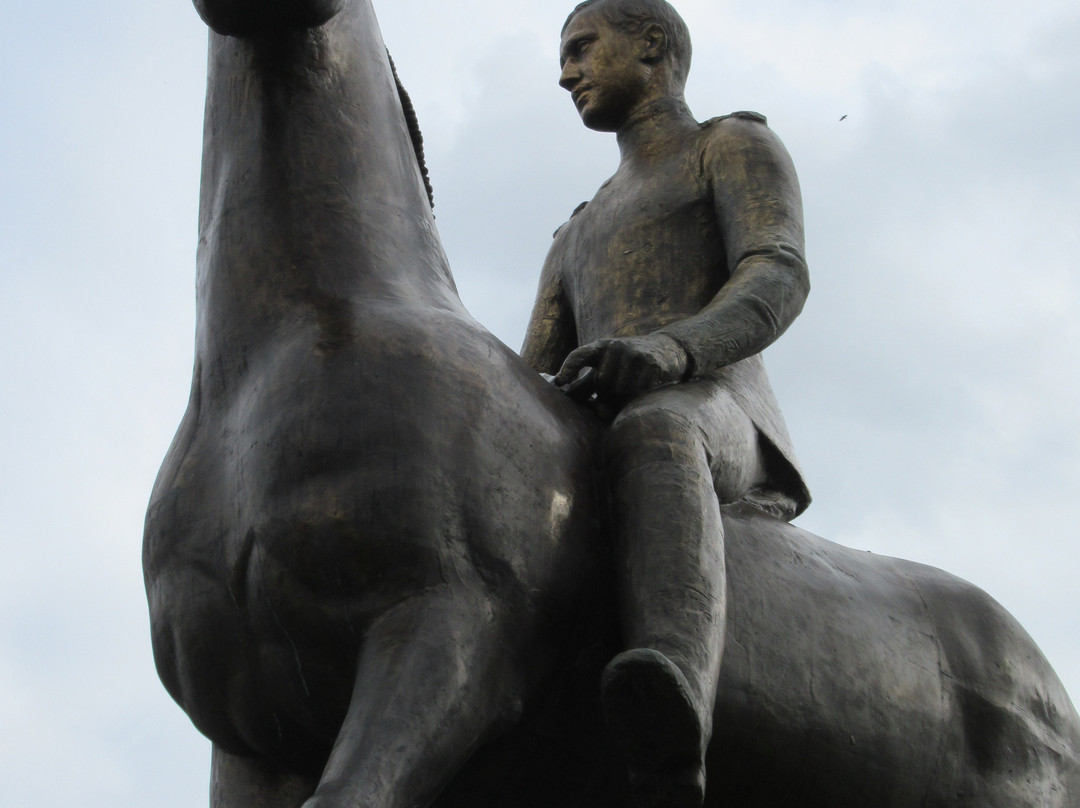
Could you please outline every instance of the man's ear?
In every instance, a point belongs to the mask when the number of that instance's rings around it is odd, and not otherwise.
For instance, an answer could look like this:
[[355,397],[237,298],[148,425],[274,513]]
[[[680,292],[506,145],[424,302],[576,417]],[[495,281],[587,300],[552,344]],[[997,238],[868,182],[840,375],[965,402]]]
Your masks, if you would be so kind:
[[663,60],[668,51],[667,35],[663,28],[657,23],[649,23],[641,33],[641,40],[643,47],[643,61],[650,64],[656,64]]

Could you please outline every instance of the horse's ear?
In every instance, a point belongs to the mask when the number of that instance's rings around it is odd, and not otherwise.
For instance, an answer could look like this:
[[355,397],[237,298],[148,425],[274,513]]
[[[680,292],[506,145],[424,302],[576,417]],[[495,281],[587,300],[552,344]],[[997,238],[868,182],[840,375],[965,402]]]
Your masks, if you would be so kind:
[[342,10],[348,0],[193,0],[195,8],[205,23],[216,32],[223,35],[244,36],[267,30],[286,28],[310,28],[322,25]]

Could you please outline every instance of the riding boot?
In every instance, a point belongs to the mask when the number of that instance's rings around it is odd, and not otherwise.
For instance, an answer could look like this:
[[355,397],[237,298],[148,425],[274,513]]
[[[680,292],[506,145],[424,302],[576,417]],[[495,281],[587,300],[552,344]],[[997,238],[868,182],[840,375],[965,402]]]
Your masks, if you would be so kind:
[[700,706],[695,704],[689,684],[681,670],[662,653],[653,649],[634,649],[617,655],[605,669],[601,684],[602,706],[608,731],[628,765],[630,790],[634,805],[640,808],[699,808],[704,800],[705,778],[704,754],[709,735],[703,725]]

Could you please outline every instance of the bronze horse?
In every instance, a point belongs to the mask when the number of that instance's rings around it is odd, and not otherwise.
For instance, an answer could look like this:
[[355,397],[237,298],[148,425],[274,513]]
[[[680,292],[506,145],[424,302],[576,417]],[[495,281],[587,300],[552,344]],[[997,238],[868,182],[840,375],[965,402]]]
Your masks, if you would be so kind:
[[[437,234],[402,99],[369,0],[194,0],[211,29],[198,256],[196,354],[190,403],[154,487],[146,519],[144,559],[156,662],[164,684],[214,746],[211,803],[216,808],[343,808],[621,806],[627,801],[623,772],[607,753],[596,706],[599,671],[616,644],[608,554],[594,483],[592,449],[600,427],[469,316],[459,299]],[[708,769],[707,806],[1075,808],[1080,805],[1080,721],[1062,686],[1031,639],[1003,609],[977,588],[932,568],[846,549],[747,508],[726,511],[730,614]]]

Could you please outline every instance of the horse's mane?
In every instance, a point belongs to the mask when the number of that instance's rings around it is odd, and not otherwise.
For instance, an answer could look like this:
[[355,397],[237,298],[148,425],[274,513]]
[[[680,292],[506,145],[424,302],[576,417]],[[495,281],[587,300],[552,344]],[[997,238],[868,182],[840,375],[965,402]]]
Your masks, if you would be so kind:
[[388,50],[387,52],[388,58],[416,156],[431,207],[434,208],[433,189],[430,181],[429,174],[424,155],[423,140],[414,106],[398,75],[394,62]]

